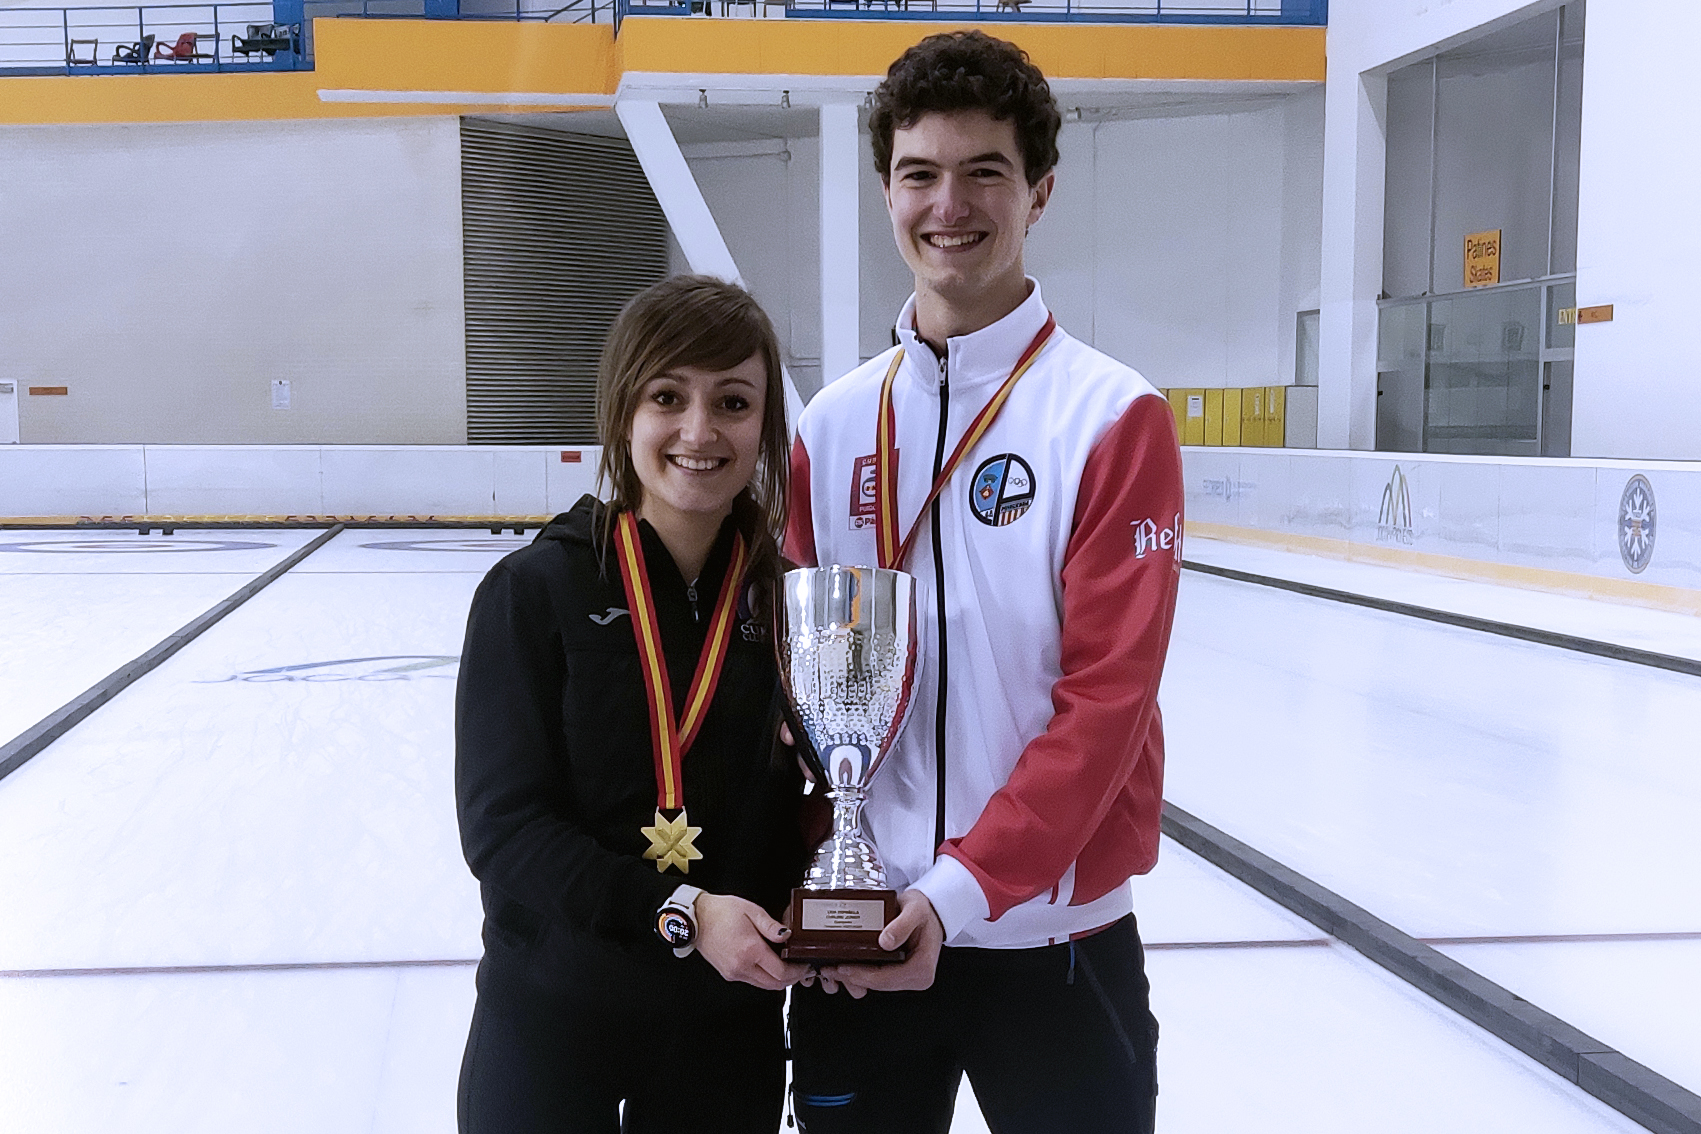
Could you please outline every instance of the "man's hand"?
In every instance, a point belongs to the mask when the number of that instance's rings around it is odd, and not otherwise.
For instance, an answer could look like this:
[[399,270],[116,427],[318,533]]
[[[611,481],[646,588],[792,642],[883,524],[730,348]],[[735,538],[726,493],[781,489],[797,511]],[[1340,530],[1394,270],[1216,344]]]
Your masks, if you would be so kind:
[[878,943],[889,952],[907,944],[910,953],[904,961],[885,965],[841,964],[821,967],[819,974],[825,991],[833,992],[839,984],[854,998],[860,998],[870,990],[886,991],[923,990],[932,985],[944,937],[943,927],[926,894],[910,888],[898,896],[900,912],[882,931]]
[[791,931],[767,914],[761,907],[742,898],[705,892],[697,897],[694,908],[698,925],[697,948],[708,962],[727,980],[744,982],[767,990],[780,990],[796,982],[811,971],[807,965],[783,962],[770,944],[784,943]]

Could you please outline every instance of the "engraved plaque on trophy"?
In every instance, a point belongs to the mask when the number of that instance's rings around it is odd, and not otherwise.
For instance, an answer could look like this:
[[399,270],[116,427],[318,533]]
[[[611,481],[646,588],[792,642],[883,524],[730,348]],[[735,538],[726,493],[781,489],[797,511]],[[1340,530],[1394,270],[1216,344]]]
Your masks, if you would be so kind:
[[782,682],[795,715],[793,726],[799,748],[820,789],[826,789],[833,807],[833,833],[818,849],[802,887],[793,890],[790,914],[792,933],[781,955],[792,961],[877,963],[903,960],[906,950],[885,951],[878,944],[879,933],[898,912],[896,893],[888,887],[885,869],[872,842],[860,828],[868,786],[907,721],[919,662],[913,577],[897,570],[835,566],[789,571],[784,577],[776,641]]

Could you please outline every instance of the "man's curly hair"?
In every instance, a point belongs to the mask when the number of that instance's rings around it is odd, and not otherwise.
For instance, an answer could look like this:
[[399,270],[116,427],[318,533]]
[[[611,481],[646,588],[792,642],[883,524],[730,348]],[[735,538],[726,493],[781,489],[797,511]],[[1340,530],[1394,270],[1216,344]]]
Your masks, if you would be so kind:
[[912,127],[925,113],[983,109],[995,119],[1013,122],[1029,186],[1034,185],[1057,165],[1059,155],[1056,142],[1062,118],[1044,75],[1020,48],[974,29],[931,35],[910,48],[890,66],[886,79],[876,88],[870,121],[874,163],[883,182],[889,182],[894,130]]

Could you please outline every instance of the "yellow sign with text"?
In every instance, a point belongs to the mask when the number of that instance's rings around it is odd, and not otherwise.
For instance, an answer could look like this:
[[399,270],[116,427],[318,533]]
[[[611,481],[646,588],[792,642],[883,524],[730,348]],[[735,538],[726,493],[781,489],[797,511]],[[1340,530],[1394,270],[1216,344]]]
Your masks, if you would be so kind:
[[1490,230],[1466,235],[1464,243],[1464,287],[1471,288],[1494,285],[1500,283],[1501,230]]

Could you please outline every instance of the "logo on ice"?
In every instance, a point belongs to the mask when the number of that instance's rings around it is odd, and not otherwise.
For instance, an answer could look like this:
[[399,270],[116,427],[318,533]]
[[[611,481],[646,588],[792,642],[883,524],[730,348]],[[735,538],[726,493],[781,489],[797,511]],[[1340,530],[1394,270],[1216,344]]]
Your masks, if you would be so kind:
[[1179,547],[1182,529],[1182,517],[1178,511],[1171,526],[1160,530],[1152,519],[1147,519],[1131,522],[1136,559],[1144,559],[1149,551],[1168,550]]

